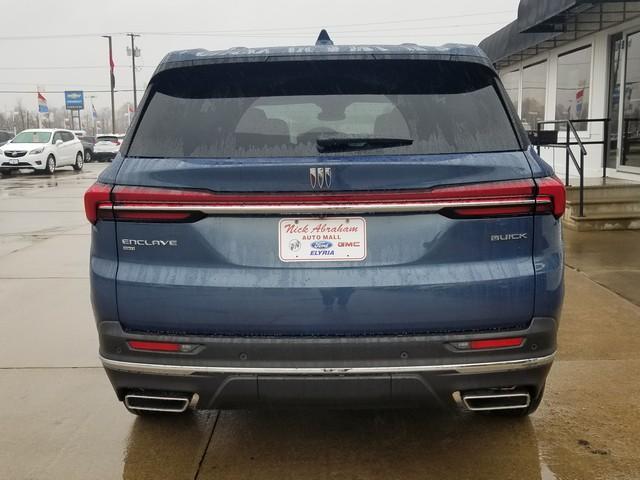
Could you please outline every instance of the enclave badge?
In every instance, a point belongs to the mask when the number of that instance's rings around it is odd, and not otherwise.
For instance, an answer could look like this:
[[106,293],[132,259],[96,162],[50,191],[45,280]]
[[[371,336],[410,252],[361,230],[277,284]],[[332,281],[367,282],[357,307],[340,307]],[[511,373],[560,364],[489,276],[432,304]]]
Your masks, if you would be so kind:
[[309,171],[310,184],[312,189],[326,189],[330,188],[332,181],[332,173],[330,167],[312,167]]

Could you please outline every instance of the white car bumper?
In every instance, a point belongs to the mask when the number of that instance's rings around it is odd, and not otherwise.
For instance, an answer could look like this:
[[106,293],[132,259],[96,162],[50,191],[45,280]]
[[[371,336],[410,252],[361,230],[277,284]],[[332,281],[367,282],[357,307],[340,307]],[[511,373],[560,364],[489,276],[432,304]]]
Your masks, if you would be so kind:
[[46,167],[46,157],[44,153],[38,154],[31,154],[27,153],[26,155],[18,157],[8,157],[4,154],[0,154],[0,169],[4,170],[15,169],[30,169],[41,170]]

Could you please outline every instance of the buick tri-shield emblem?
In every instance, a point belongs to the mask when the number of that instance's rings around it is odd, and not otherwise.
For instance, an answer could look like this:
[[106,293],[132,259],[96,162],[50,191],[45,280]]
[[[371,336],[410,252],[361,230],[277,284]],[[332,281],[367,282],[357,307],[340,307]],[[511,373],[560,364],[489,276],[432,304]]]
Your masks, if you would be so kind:
[[330,167],[313,167],[309,169],[310,180],[310,184],[313,189],[326,189],[330,188],[332,180],[332,173]]

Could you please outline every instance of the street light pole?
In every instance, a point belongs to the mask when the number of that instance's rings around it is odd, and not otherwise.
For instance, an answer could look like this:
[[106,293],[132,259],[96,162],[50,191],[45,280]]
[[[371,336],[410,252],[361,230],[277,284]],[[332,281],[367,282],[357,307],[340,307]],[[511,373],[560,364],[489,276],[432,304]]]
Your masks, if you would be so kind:
[[137,109],[137,99],[136,76],[136,69],[135,60],[136,56],[135,37],[139,37],[141,35],[130,33],[126,35],[131,37],[131,50],[132,66],[133,88],[133,97],[134,99],[133,108],[135,112]]
[[108,39],[109,53],[110,75],[110,88],[111,100],[112,132],[114,133],[116,132],[115,117],[114,96],[115,80],[114,71],[113,73],[114,66],[112,52],[112,36],[106,35],[102,37]]

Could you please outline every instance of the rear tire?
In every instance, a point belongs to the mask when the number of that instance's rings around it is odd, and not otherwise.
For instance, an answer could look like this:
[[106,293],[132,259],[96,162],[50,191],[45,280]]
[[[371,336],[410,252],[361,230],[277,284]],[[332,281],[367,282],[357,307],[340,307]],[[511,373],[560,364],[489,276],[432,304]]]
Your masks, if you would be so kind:
[[45,173],[50,175],[54,173],[56,168],[56,161],[54,156],[53,155],[49,155],[47,159],[45,167],[44,172]]
[[86,163],[90,163],[92,160],[92,155],[91,151],[87,149],[84,153],[84,162]]
[[84,162],[83,156],[81,152],[77,152],[76,159],[74,164],[73,167],[74,170],[78,171],[82,170]]

